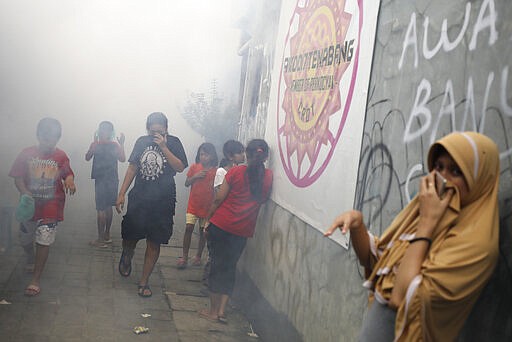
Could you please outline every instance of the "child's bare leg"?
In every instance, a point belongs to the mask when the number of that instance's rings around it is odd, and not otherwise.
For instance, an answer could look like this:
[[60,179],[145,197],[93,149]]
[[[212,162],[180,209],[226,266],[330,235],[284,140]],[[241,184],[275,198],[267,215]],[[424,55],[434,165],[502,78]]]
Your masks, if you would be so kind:
[[98,238],[98,242],[100,242],[104,240],[104,236],[106,221],[106,212],[103,210],[98,210],[97,213],[97,220]]
[[184,234],[183,243],[183,259],[186,261],[188,258],[189,251],[191,243],[191,239],[194,228],[194,225],[192,224],[186,224],[186,229]]
[[199,311],[199,315],[202,317],[212,321],[217,321],[219,317],[215,308],[215,307],[219,306],[217,305],[218,299],[219,299],[218,294],[210,292],[209,297],[210,301],[210,305],[209,309],[205,308]]
[[136,240],[128,240],[122,239],[122,248],[123,246],[122,252],[119,263],[118,268],[119,273],[124,277],[128,277],[131,273],[132,268],[131,263],[134,253],[135,248],[138,241]]
[[24,268],[26,272],[30,273],[34,272],[35,262],[35,258],[34,245],[35,244],[32,243],[25,245],[22,246],[24,250],[26,258],[26,262]]
[[219,314],[219,310],[221,297],[221,294],[217,293],[211,293],[210,296],[211,305],[210,306],[210,314],[211,318],[218,318]]
[[41,245],[36,243],[35,265],[32,279],[30,285],[34,285],[39,286],[40,280],[40,278],[44,269],[49,253],[49,246]]
[[124,240],[123,238],[122,243],[123,251],[126,251],[128,254],[133,255],[136,245],[138,241],[136,240]]
[[108,241],[111,239],[110,234],[110,229],[112,224],[113,216],[113,211],[112,207],[108,207],[105,211],[105,222],[103,239],[106,241]]
[[204,248],[206,243],[206,239],[204,234],[203,231],[202,227],[200,227],[200,237],[199,241],[198,248],[196,255],[197,258],[201,259]]
[[146,245],[147,243],[143,267],[142,276],[140,280],[139,285],[143,286],[148,284],[150,276],[159,257],[160,251],[160,244],[146,239]]
[[34,240],[34,233],[27,230],[31,229],[27,226],[25,226],[29,224],[20,223],[19,232],[19,240],[22,247],[25,253],[27,266],[32,265],[29,271],[33,271],[33,265],[35,261]]
[[26,255],[27,260],[27,264],[33,264],[35,259],[34,247],[33,243],[29,243],[31,244],[23,245],[22,247]]
[[219,294],[211,292],[210,292],[209,296],[210,302],[210,306],[209,308],[205,308],[199,311],[200,316],[209,320],[215,321],[219,318],[216,307],[218,307]]
[[225,294],[220,294],[218,312],[218,316],[223,317],[225,316],[225,309],[229,299],[229,296]]

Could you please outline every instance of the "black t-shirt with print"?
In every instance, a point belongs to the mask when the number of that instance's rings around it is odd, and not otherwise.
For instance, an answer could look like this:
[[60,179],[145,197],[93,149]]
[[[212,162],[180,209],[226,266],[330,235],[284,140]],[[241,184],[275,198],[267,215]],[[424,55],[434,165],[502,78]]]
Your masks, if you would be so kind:
[[[137,165],[138,169],[133,189],[130,192],[130,197],[142,200],[155,200],[176,199],[176,188],[174,178],[176,171],[168,164],[167,159],[157,144],[153,142],[154,136],[143,136],[138,138],[129,159],[129,163]],[[188,166],[187,158],[181,142],[177,137],[171,135],[167,135],[167,147],[176,157],[182,161],[184,168]]]

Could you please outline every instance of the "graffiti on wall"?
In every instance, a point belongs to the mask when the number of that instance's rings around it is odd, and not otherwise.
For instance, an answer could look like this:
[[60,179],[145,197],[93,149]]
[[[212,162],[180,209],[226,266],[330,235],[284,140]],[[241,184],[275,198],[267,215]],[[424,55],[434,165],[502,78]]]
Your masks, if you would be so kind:
[[382,4],[366,114],[355,202],[355,207],[362,211],[372,233],[381,234],[394,217],[417,193],[420,178],[427,172],[425,161],[427,151],[433,141],[453,131],[478,131],[491,137],[499,147],[501,165],[500,194],[500,260],[495,276],[482,296],[485,306],[477,309],[486,311],[483,320],[481,312],[462,333],[473,338],[484,334],[488,340],[492,325],[507,326],[509,339],[512,326],[511,314],[499,304],[511,298],[510,283],[512,277],[512,210],[512,82],[509,78],[512,48],[512,33],[509,19],[512,14],[511,6],[505,0],[457,1],[419,1],[409,7],[399,0]]
[[[309,320],[320,315],[324,315],[326,311],[333,310],[335,308],[326,308],[331,305],[337,306],[331,299],[328,293],[332,291],[338,293],[340,285],[336,280],[341,279],[348,283],[361,283],[361,275],[352,273],[352,267],[336,272],[332,272],[333,265],[328,262],[319,262],[322,252],[322,246],[326,239],[311,228],[305,223],[292,214],[276,205],[266,206],[264,217],[265,224],[268,228],[265,238],[269,240],[269,250],[257,259],[265,261],[267,273],[271,269],[270,285],[270,293],[273,305],[280,311],[286,312],[291,322],[296,326],[307,325]],[[360,305],[361,295],[366,290],[361,286],[348,287],[343,301],[344,311],[357,310],[363,313],[364,307]],[[337,332],[331,331],[316,335],[316,337],[333,334]],[[339,266],[339,260],[331,260],[334,265]],[[357,314],[349,319],[358,320]],[[355,259],[355,254],[350,257]]]
[[[407,121],[403,139],[406,143],[418,138],[430,130],[430,144],[435,141],[439,127],[444,117],[448,118],[451,130],[470,130],[484,132],[487,115],[493,115],[494,110],[501,116],[512,117],[512,107],[507,102],[508,65],[502,65],[496,76],[493,69],[488,70],[486,83],[475,85],[471,73],[469,73],[464,93],[464,87],[459,94],[455,91],[452,79],[447,77],[441,99],[440,106],[432,106],[428,103],[432,100],[432,85],[428,78],[423,78],[417,88],[414,103]],[[442,29],[438,41],[434,47],[429,47],[429,16],[424,17],[422,46],[419,46],[418,37],[422,32],[417,26],[416,13],[412,13],[404,39],[402,51],[398,66],[398,70],[402,69],[404,63],[412,62],[405,57],[413,54],[414,69],[418,68],[418,59],[422,58],[427,61],[432,59],[439,54],[449,54],[453,49],[460,48],[467,50],[467,54],[493,54],[492,47],[498,39],[497,20],[497,14],[493,0],[486,0],[481,5],[475,22],[470,25],[471,2],[466,3],[463,24],[456,38],[451,42],[446,32],[447,32],[448,21],[445,17],[442,22]],[[499,99],[498,106],[493,108],[491,114],[487,111],[490,92],[496,92]],[[456,119],[456,105],[463,105],[462,117],[457,126]],[[475,95],[476,87],[481,87],[478,92],[484,94],[479,107]],[[462,39],[469,34],[469,44],[462,46]],[[512,150],[509,149],[500,153],[502,157],[511,154]],[[419,127],[412,129],[416,122],[420,123]],[[477,45],[479,39],[484,41]],[[480,114],[476,111],[481,108]]]
[[[369,98],[360,167],[358,192],[356,196],[356,207],[366,210],[365,204],[372,203],[372,221],[380,217],[389,200],[397,203],[398,210],[409,202],[416,192],[417,185],[414,181],[426,172],[423,158],[431,143],[448,132],[470,130],[481,132],[493,138],[499,146],[502,165],[502,177],[510,178],[502,181],[503,187],[510,186],[512,143],[510,131],[512,124],[512,107],[508,98],[511,89],[508,78],[509,64],[492,63],[503,52],[492,47],[499,44],[500,39],[510,42],[510,32],[500,32],[500,24],[495,3],[491,0],[485,0],[478,4],[468,2],[464,7],[462,22],[451,23],[458,29],[456,33],[451,27],[448,18],[436,19],[441,25],[441,30],[433,30],[430,23],[430,14],[422,13],[423,23],[418,22],[419,14],[413,11],[399,41],[401,46],[400,57],[395,66],[398,72],[396,79],[389,80],[384,86],[392,87],[409,77],[408,73],[414,73],[419,80],[409,93],[394,94],[381,98],[379,88],[382,84],[377,85],[374,78]],[[436,57],[448,63],[459,63],[449,68],[451,72],[441,74],[432,69],[428,69],[431,73],[425,72],[421,65],[429,65]],[[469,69],[455,59],[462,55],[469,60],[475,55],[487,63],[481,63],[478,69]],[[440,32],[436,43],[430,31]],[[458,49],[458,53],[452,59],[451,52]],[[456,34],[451,41],[447,33]],[[379,69],[374,67],[373,72],[379,75]],[[399,73],[409,66],[408,72]],[[460,73],[464,73],[464,79],[460,80]],[[451,76],[459,80],[456,85]],[[397,196],[389,197],[394,190]]]
[[[276,215],[274,210],[270,234],[272,267],[276,272],[273,285],[277,302],[277,306],[290,313],[292,322],[297,322],[302,308],[306,307],[310,303],[314,284],[314,278],[312,274],[313,260],[311,254],[316,246],[316,241],[306,241],[305,230],[297,227],[300,221],[290,215]],[[300,283],[288,275],[293,274],[298,274],[300,270],[301,280]]]

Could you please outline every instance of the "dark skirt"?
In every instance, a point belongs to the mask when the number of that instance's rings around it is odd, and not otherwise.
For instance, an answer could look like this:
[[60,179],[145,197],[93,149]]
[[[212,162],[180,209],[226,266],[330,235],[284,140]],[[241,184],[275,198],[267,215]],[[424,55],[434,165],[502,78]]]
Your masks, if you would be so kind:
[[95,179],[95,194],[96,210],[103,211],[116,205],[118,190],[118,179]]
[[141,200],[130,194],[128,201],[127,213],[123,216],[121,233],[123,240],[133,240],[137,241],[142,239],[146,239],[153,242],[161,244],[167,244],[173,232],[173,218],[175,210],[175,199],[159,200]]

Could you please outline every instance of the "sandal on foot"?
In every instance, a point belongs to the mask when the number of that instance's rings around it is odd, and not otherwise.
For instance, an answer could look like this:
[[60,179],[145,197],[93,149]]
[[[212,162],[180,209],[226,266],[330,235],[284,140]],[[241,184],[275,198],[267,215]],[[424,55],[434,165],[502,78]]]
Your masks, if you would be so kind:
[[[128,253],[123,250],[119,263],[118,268],[120,275],[124,277],[128,277],[131,273],[132,268],[131,263],[131,257],[128,256]],[[128,260],[128,262],[125,261]]]
[[199,311],[198,312],[198,313],[200,317],[205,319],[211,322],[220,322],[218,316],[211,316],[208,309],[203,309]]
[[144,285],[139,285],[138,288],[138,295],[145,298],[150,297],[152,296],[152,292],[148,284]]
[[218,317],[218,321],[223,324],[228,324],[228,321],[226,316],[224,315],[219,315]]
[[201,263],[201,258],[197,256],[196,255],[193,259],[192,264],[192,266],[201,266],[202,262]]
[[98,240],[92,240],[94,241],[90,241],[89,244],[90,246],[98,248],[107,248],[108,246],[105,242]]
[[177,268],[180,269],[185,269],[187,266],[187,259],[186,259],[182,257],[178,258],[177,264]]
[[36,285],[29,285],[24,291],[24,295],[29,297],[33,297],[38,295],[40,292],[40,287]]

